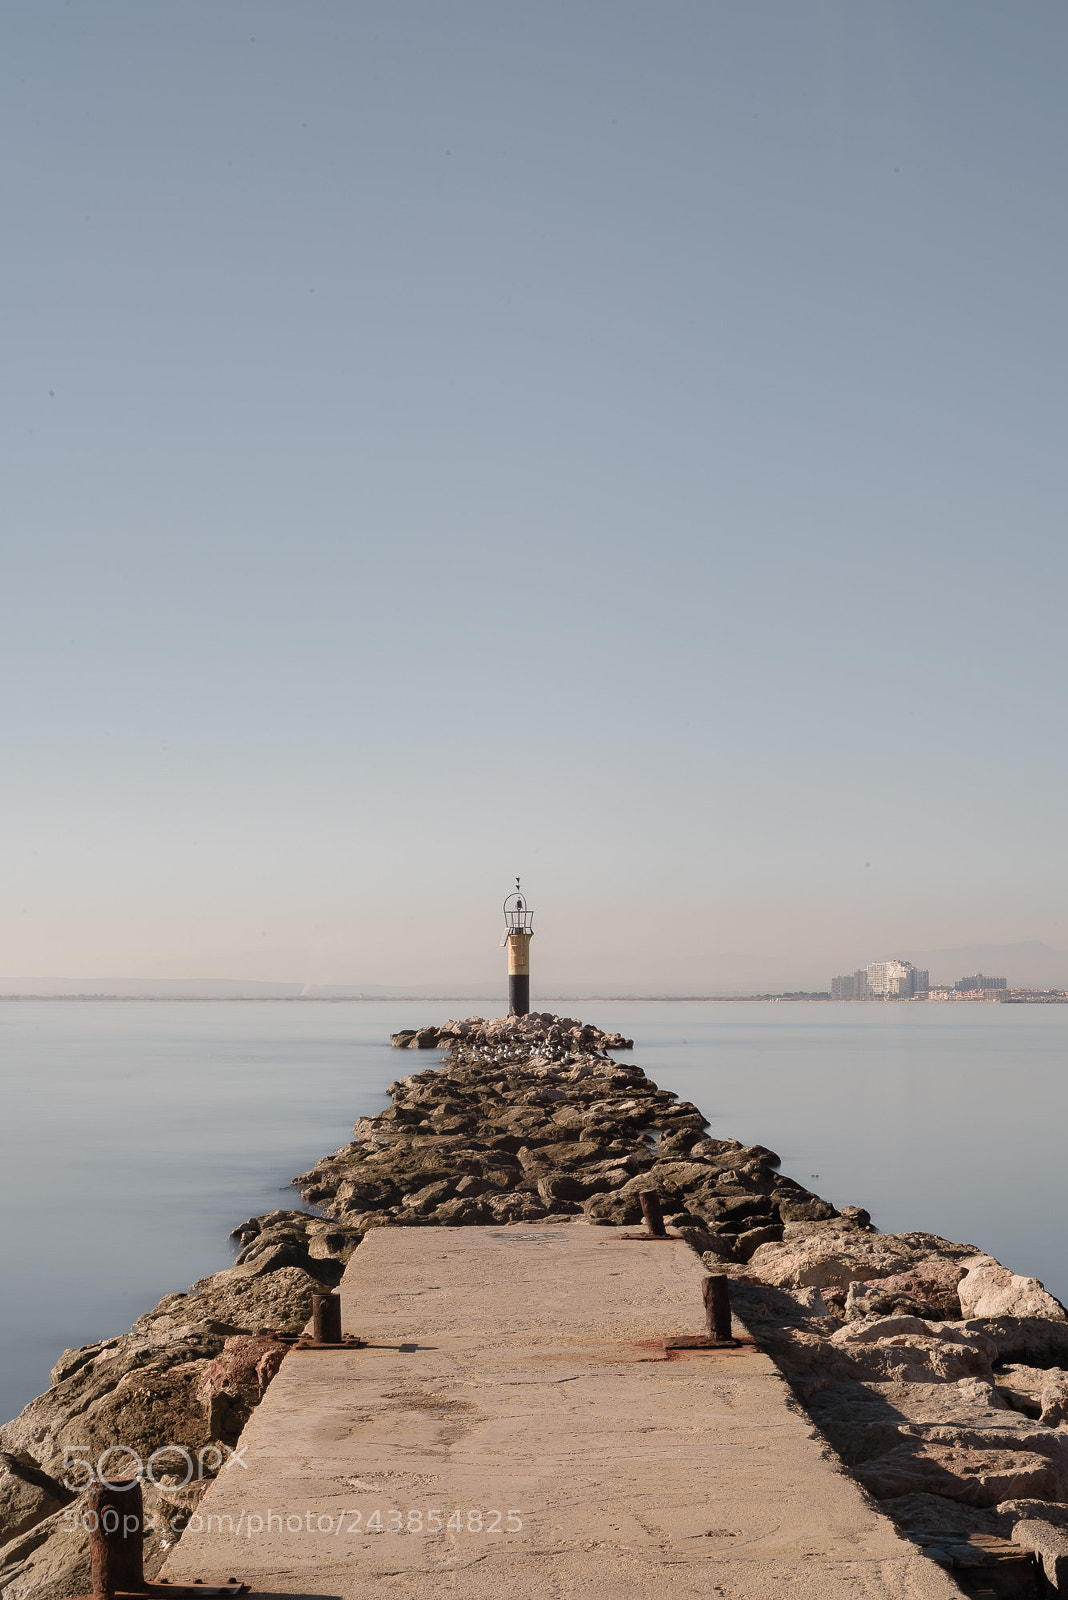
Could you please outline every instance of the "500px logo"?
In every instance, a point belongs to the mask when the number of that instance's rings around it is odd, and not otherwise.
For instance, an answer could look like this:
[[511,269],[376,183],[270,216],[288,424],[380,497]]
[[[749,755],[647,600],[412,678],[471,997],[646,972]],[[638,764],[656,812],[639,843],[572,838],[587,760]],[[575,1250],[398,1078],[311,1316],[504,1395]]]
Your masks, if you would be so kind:
[[[244,1457],[247,1446],[235,1451],[225,1445],[206,1445],[197,1452],[196,1462],[188,1448],[166,1444],[153,1451],[146,1463],[135,1449],[123,1443],[105,1448],[94,1465],[90,1459],[90,1446],[64,1446],[63,1465],[65,1475],[62,1480],[64,1487],[73,1492],[79,1492],[97,1482],[114,1489],[122,1488],[132,1479],[141,1482],[146,1479],[156,1487],[171,1490],[184,1487],[195,1478],[213,1477],[223,1468],[238,1464],[245,1470],[249,1469]],[[178,1483],[171,1481],[173,1469],[160,1465],[160,1470],[166,1471],[168,1481],[162,1484],[156,1476],[156,1464],[165,1457],[179,1457],[186,1467],[185,1476]],[[103,1468],[112,1455],[129,1458],[118,1468],[109,1469],[121,1475],[110,1479]],[[72,1481],[71,1473],[77,1474],[76,1481]]]
[[140,1533],[147,1534],[159,1531],[180,1534],[188,1523],[188,1514],[184,1512],[175,1513],[171,1517],[155,1514],[142,1517],[135,1512],[120,1513],[115,1507],[106,1507],[101,1514],[91,1510],[79,1510],[77,1506],[69,1506],[63,1510],[63,1519],[69,1532],[77,1532],[79,1528],[91,1534],[102,1528],[106,1534],[113,1534],[121,1527],[124,1538]]

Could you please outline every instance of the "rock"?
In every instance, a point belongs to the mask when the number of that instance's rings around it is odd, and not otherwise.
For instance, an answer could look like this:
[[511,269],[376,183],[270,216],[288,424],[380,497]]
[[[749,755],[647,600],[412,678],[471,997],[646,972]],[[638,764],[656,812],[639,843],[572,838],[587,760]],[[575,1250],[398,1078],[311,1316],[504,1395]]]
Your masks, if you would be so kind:
[[1060,1592],[1068,1590],[1068,1533],[1047,1521],[1034,1519],[1021,1519],[1012,1527],[1011,1538],[1013,1542],[1034,1553],[1039,1557],[1046,1580],[1053,1590]]
[[212,1441],[195,1392],[206,1363],[221,1353],[227,1336],[271,1330],[299,1334],[310,1316],[312,1292],[328,1292],[326,1285],[289,1266],[262,1277],[248,1276],[239,1269],[229,1269],[199,1282],[188,1295],[166,1295],[157,1308],[138,1319],[128,1335],[64,1355],[55,1370],[65,1375],[0,1430],[0,1445],[15,1456],[25,1453],[53,1477],[63,1479],[63,1446],[87,1446],[91,1460],[120,1440],[146,1457],[163,1441],[198,1449]]
[[890,1314],[900,1305],[913,1315],[938,1320],[956,1318],[961,1308],[956,1289],[964,1270],[959,1261],[948,1258],[925,1258],[908,1270],[871,1282],[851,1282],[844,1302],[847,1317]]
[[1050,1502],[1024,1497],[1018,1497],[999,1503],[996,1509],[1001,1525],[1001,1531],[1006,1531],[1018,1521],[1024,1519],[1044,1520],[1063,1530],[1068,1530],[1068,1505],[1056,1502]]
[[390,1035],[391,1047],[397,1049],[421,1049],[436,1048],[439,1043],[440,1029],[436,1027],[427,1027],[416,1030],[402,1030]]
[[246,1277],[233,1270],[220,1272],[197,1282],[187,1300],[184,1314],[192,1313],[200,1320],[209,1320],[222,1326],[227,1334],[273,1332],[299,1335],[310,1318],[312,1294],[328,1294],[333,1286],[299,1268],[286,1266],[261,1277]]
[[1021,1363],[1034,1366],[1068,1368],[1068,1324],[1045,1317],[1015,1317],[987,1318],[962,1322],[963,1328],[980,1330],[995,1346],[998,1361],[1005,1363]]
[[981,1255],[965,1260],[962,1264],[966,1269],[957,1289],[962,1315],[966,1318],[1032,1317],[1063,1322],[1068,1320],[1064,1307],[1046,1291],[1038,1280],[1015,1275],[990,1256]]
[[[761,1278],[782,1287],[816,1286],[822,1289],[837,1288],[845,1292],[853,1281],[870,1287],[877,1281],[915,1270],[922,1263],[930,1263],[932,1282],[942,1269],[935,1263],[945,1258],[952,1264],[956,1257],[969,1254],[969,1246],[957,1246],[924,1234],[879,1235],[862,1232],[852,1228],[795,1232],[792,1220],[786,1227],[783,1244],[765,1244],[755,1252],[751,1265]],[[940,1248],[934,1263],[932,1245]]]
[[429,1215],[448,1200],[457,1197],[458,1186],[447,1180],[439,1180],[424,1186],[412,1193],[403,1196],[402,1203],[405,1210],[417,1216]]
[[1054,1470],[1047,1458],[1024,1452],[960,1449],[931,1443],[920,1448],[905,1442],[875,1459],[859,1463],[853,1473],[876,1498],[896,1497],[916,1492],[935,1494],[975,1506],[992,1507],[1014,1495],[1054,1499],[1058,1487]]
[[203,1409],[209,1439],[235,1444],[245,1423],[281,1366],[289,1347],[268,1336],[240,1335],[226,1339],[222,1352],[201,1371],[195,1396]]
[[988,1378],[991,1374],[990,1345],[975,1341],[954,1341],[943,1334],[947,1325],[928,1325],[915,1318],[883,1319],[886,1324],[918,1324],[918,1328],[903,1326],[894,1331],[884,1329],[881,1337],[860,1340],[840,1337],[864,1327],[854,1323],[825,1337],[803,1328],[790,1331],[769,1344],[778,1363],[790,1379],[800,1384],[807,1394],[826,1388],[829,1383],[852,1379],[872,1383],[887,1382],[910,1383],[954,1382],[969,1377]]
[[1048,1375],[1046,1370],[1022,1364],[1008,1363],[999,1363],[995,1373],[995,1382],[1002,1397],[1006,1403],[1027,1416],[1038,1419],[1042,1410],[1042,1395]]
[[828,1202],[818,1198],[814,1198],[807,1200],[791,1200],[781,1201],[779,1206],[780,1214],[784,1221],[806,1221],[827,1220],[838,1215],[834,1207]]
[[1041,1409],[1039,1419],[1044,1426],[1057,1427],[1068,1421],[1068,1374],[1061,1370],[1048,1372],[1040,1393]]
[[809,1321],[813,1319],[826,1320],[832,1327],[836,1324],[819,1290],[814,1288],[805,1288],[789,1291],[734,1279],[730,1286],[731,1302],[736,1312],[746,1324],[771,1322],[776,1323]]
[[68,1507],[39,1522],[29,1530],[0,1547],[0,1595],[5,1600],[62,1600],[71,1594],[86,1593],[91,1589],[89,1553],[89,1537],[78,1516],[69,1514],[73,1508]]
[[1004,1404],[1003,1398],[988,1381],[972,1379],[951,1383],[891,1382],[877,1383],[836,1383],[810,1396],[808,1404],[814,1419],[847,1463],[853,1465],[882,1455],[906,1441],[925,1450],[935,1446],[963,1450],[1023,1453],[1047,1457],[1055,1477],[1057,1495],[1068,1494],[1068,1434],[1043,1427]]
[[537,1192],[546,1206],[566,1209],[572,1207],[576,1210],[581,1209],[581,1201],[588,1197],[586,1185],[579,1177],[572,1175],[554,1175],[542,1177],[537,1180]]
[[17,1455],[0,1450],[0,1545],[16,1538],[59,1510],[73,1499],[72,1493],[64,1488],[60,1482],[41,1471],[31,1457],[24,1453]]
[[594,1223],[618,1225],[636,1225],[643,1222],[643,1215],[637,1193],[621,1190],[595,1195],[585,1202],[583,1208],[589,1220]]
[[739,1234],[734,1241],[737,1258],[747,1263],[758,1248],[766,1243],[782,1241],[784,1225],[772,1223],[746,1230]]
[[458,1181],[455,1187],[457,1197],[477,1197],[492,1192],[495,1186],[486,1179],[467,1174]]
[[286,1267],[292,1267],[305,1272],[311,1263],[307,1247],[290,1240],[275,1240],[259,1236],[239,1256],[236,1266],[247,1276],[262,1276]]
[[996,1536],[1004,1531],[1004,1518],[999,1514],[1000,1508],[988,1510],[925,1492],[913,1492],[905,1495],[881,1499],[880,1509],[907,1533],[919,1532],[940,1533],[963,1536],[978,1533]]
[[496,1220],[490,1210],[477,1199],[460,1197],[446,1202],[436,1209],[435,1218],[439,1224],[447,1226],[461,1226],[491,1223]]

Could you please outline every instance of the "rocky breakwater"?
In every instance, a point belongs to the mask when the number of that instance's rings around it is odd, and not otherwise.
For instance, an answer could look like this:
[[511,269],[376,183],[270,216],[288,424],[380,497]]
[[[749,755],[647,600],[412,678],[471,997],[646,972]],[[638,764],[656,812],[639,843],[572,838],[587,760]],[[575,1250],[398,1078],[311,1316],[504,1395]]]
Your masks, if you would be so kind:
[[310,1315],[312,1294],[335,1287],[360,1236],[355,1230],[292,1212],[277,1212],[242,1225],[246,1242],[235,1266],[195,1283],[188,1292],[168,1294],[123,1335],[64,1353],[52,1371],[50,1388],[0,1430],[0,1597],[4,1600],[58,1600],[90,1590],[86,1489],[93,1473],[116,1480],[147,1469],[143,1482],[146,1521],[145,1572],[152,1578],[189,1518],[208,1482],[221,1470],[242,1470],[236,1447],[241,1429],[281,1364],[287,1348],[274,1335],[301,1333]]
[[[393,1036],[397,1048],[441,1050],[441,1063],[392,1083],[388,1109],[356,1123],[353,1140],[294,1181],[319,1215],[285,1210],[250,1219],[235,1231],[243,1245],[235,1266],[164,1300],[125,1336],[64,1354],[48,1390],[0,1434],[0,1600],[58,1600],[88,1587],[86,1540],[69,1513],[80,1502],[63,1481],[67,1447],[95,1464],[101,1451],[124,1443],[146,1460],[164,1445],[180,1446],[197,1465],[189,1484],[183,1459],[159,1458],[147,1502],[158,1523],[146,1549],[146,1571],[155,1571],[214,1470],[241,1470],[229,1457],[241,1428],[285,1352],[271,1333],[299,1331],[309,1315],[311,1292],[336,1285],[349,1255],[372,1227],[545,1223],[639,1224],[641,1191],[656,1190],[667,1222],[715,1269],[730,1276],[735,1305],[844,1465],[913,1539],[977,1595],[1034,1596],[1068,1586],[1068,1318],[1037,1281],[1021,1278],[975,1248],[924,1233],[880,1234],[860,1207],[837,1208],[781,1173],[773,1151],[711,1136],[702,1112],[610,1055],[630,1042],[577,1021],[544,1014],[518,1019],[470,1019]],[[123,1476],[121,1455],[108,1470]]]
[[735,1306],[792,1384],[799,1399],[849,1470],[906,1534],[954,1572],[965,1591],[1002,1596],[1036,1596],[1068,1588],[1068,1316],[1036,1279],[1018,1276],[978,1249],[920,1232],[886,1235],[831,1220],[787,1224],[782,1241],[759,1246],[731,1287]]
[[683,1234],[710,1267],[731,1277],[734,1303],[845,1466],[911,1538],[975,1594],[1033,1597],[1068,1584],[1068,1317],[1037,1280],[1019,1277],[977,1248],[926,1233],[881,1234],[861,1207],[836,1207],[778,1171],[779,1158],[768,1148],[710,1137],[703,1113],[609,1054],[627,1043],[568,1019],[534,1015],[525,1019],[469,1020],[393,1036],[397,1048],[442,1048],[442,1066],[405,1077],[390,1086],[391,1108],[356,1125],[354,1140],[298,1179],[304,1198],[360,1232],[382,1225],[450,1226],[513,1222],[639,1224],[641,1190],[658,1192],[668,1226]]
[[[456,1225],[583,1220],[609,1225],[641,1222],[640,1191],[658,1189],[668,1224],[687,1232],[695,1244],[731,1262],[745,1262],[760,1244],[782,1238],[787,1221],[835,1217],[835,1209],[777,1171],[778,1158],[767,1148],[707,1137],[707,1121],[698,1108],[652,1083],[638,1066],[619,1064],[608,1052],[631,1043],[569,1018],[535,1014],[526,1018],[448,1022],[436,1034],[444,1054],[441,1066],[407,1076],[390,1086],[391,1108],[356,1124],[354,1142],[324,1159],[298,1179],[304,1200],[362,1232],[381,1225]],[[397,1048],[411,1048],[412,1033],[393,1035]]]

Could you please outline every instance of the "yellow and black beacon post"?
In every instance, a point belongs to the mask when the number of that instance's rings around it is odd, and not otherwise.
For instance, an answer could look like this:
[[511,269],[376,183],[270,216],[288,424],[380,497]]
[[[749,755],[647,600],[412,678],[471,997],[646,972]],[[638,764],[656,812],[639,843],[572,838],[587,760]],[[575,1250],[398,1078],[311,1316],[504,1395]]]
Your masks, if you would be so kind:
[[504,903],[506,926],[504,941],[508,947],[509,1016],[523,1016],[528,1014],[530,1001],[529,946],[532,935],[532,914],[520,891],[520,879],[516,877],[516,890],[507,897]]

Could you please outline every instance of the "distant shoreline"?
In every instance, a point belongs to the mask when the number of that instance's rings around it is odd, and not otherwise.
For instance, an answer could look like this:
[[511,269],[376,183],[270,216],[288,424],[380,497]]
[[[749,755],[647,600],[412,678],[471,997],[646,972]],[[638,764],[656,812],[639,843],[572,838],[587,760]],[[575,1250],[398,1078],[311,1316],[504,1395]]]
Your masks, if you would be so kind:
[[[45,1001],[150,1003],[185,1002],[201,1003],[218,1001],[227,1003],[338,1004],[456,1003],[460,1002],[503,1003],[501,994],[446,996],[430,994],[398,997],[370,995],[348,996],[313,995],[280,996],[232,995],[135,995],[103,992],[52,994],[44,993],[0,994],[0,1001],[35,1002]],[[735,995],[631,995],[589,994],[579,996],[549,997],[575,1003],[591,1001],[602,1003],[670,1003],[703,1002],[729,1003],[760,1001],[800,1003],[832,1003],[828,997],[757,994]]]
[[[500,994],[444,996],[434,994],[397,996],[366,995],[348,996],[312,995],[137,995],[118,993],[37,993],[0,994],[0,1003],[156,1003],[299,1004],[413,1004],[504,1003]],[[919,999],[880,1001],[837,1001],[826,995],[757,993],[737,995],[696,994],[670,995],[655,994],[621,995],[591,993],[578,996],[550,997],[574,1003],[714,1003],[721,1004],[754,1003],[851,1005],[960,1005],[967,1002]],[[1068,1004],[1068,991],[1035,991],[1029,994],[1011,994],[981,1004]]]

